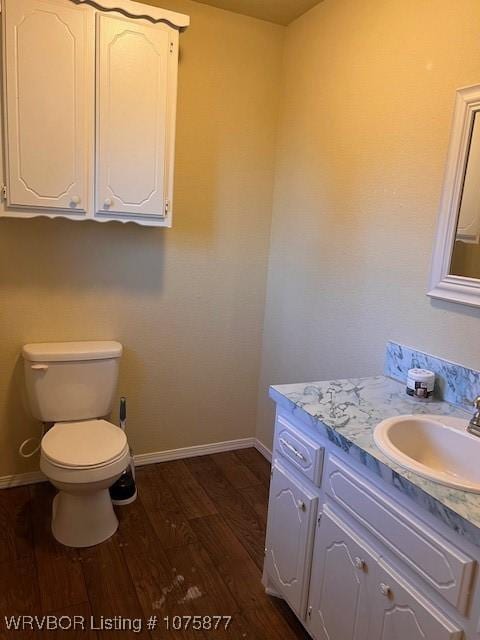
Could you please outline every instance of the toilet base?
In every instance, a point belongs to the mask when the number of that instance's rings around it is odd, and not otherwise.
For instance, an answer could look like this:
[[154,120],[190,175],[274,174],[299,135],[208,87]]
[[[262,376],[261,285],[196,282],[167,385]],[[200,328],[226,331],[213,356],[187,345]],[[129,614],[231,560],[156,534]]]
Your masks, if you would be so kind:
[[112,505],[108,488],[86,493],[74,494],[61,491],[55,496],[52,506],[52,533],[56,540],[67,547],[90,547],[105,541],[115,533],[119,524]]

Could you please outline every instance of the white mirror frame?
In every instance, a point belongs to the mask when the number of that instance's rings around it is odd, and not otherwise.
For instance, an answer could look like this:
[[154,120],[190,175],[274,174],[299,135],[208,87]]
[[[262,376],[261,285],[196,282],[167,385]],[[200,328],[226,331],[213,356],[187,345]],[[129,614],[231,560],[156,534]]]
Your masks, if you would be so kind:
[[476,113],[480,111],[480,85],[459,89],[457,92],[455,109],[442,197],[432,263],[429,296],[435,298],[480,307],[480,280],[466,277],[449,274],[456,232],[459,210],[468,158],[469,147]]

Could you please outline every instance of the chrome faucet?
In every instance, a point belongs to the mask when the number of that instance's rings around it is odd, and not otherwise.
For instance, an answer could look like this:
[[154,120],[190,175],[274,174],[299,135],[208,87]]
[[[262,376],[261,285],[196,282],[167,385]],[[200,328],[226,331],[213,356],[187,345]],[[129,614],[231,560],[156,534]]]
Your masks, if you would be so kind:
[[476,410],[474,415],[470,421],[468,426],[467,431],[473,435],[480,437],[480,395],[475,400],[473,404]]

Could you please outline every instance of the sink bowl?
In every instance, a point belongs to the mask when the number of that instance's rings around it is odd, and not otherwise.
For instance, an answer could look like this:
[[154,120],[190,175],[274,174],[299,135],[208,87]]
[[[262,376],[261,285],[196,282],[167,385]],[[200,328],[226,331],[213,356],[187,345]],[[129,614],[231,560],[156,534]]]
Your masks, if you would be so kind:
[[480,494],[480,438],[469,434],[466,430],[468,423],[465,419],[435,415],[405,415],[386,419],[377,426],[374,432],[374,440],[379,449],[390,459],[401,466],[433,481],[448,486]]

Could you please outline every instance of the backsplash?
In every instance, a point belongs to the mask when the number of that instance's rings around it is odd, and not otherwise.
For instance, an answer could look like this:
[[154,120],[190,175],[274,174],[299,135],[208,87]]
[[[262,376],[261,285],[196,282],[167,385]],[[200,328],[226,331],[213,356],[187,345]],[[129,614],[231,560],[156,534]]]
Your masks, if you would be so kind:
[[433,356],[390,341],[387,344],[384,374],[401,382],[406,382],[407,373],[410,368],[424,368],[432,371],[436,374],[435,397],[471,410],[473,401],[480,393],[480,371],[470,369],[458,364]]

